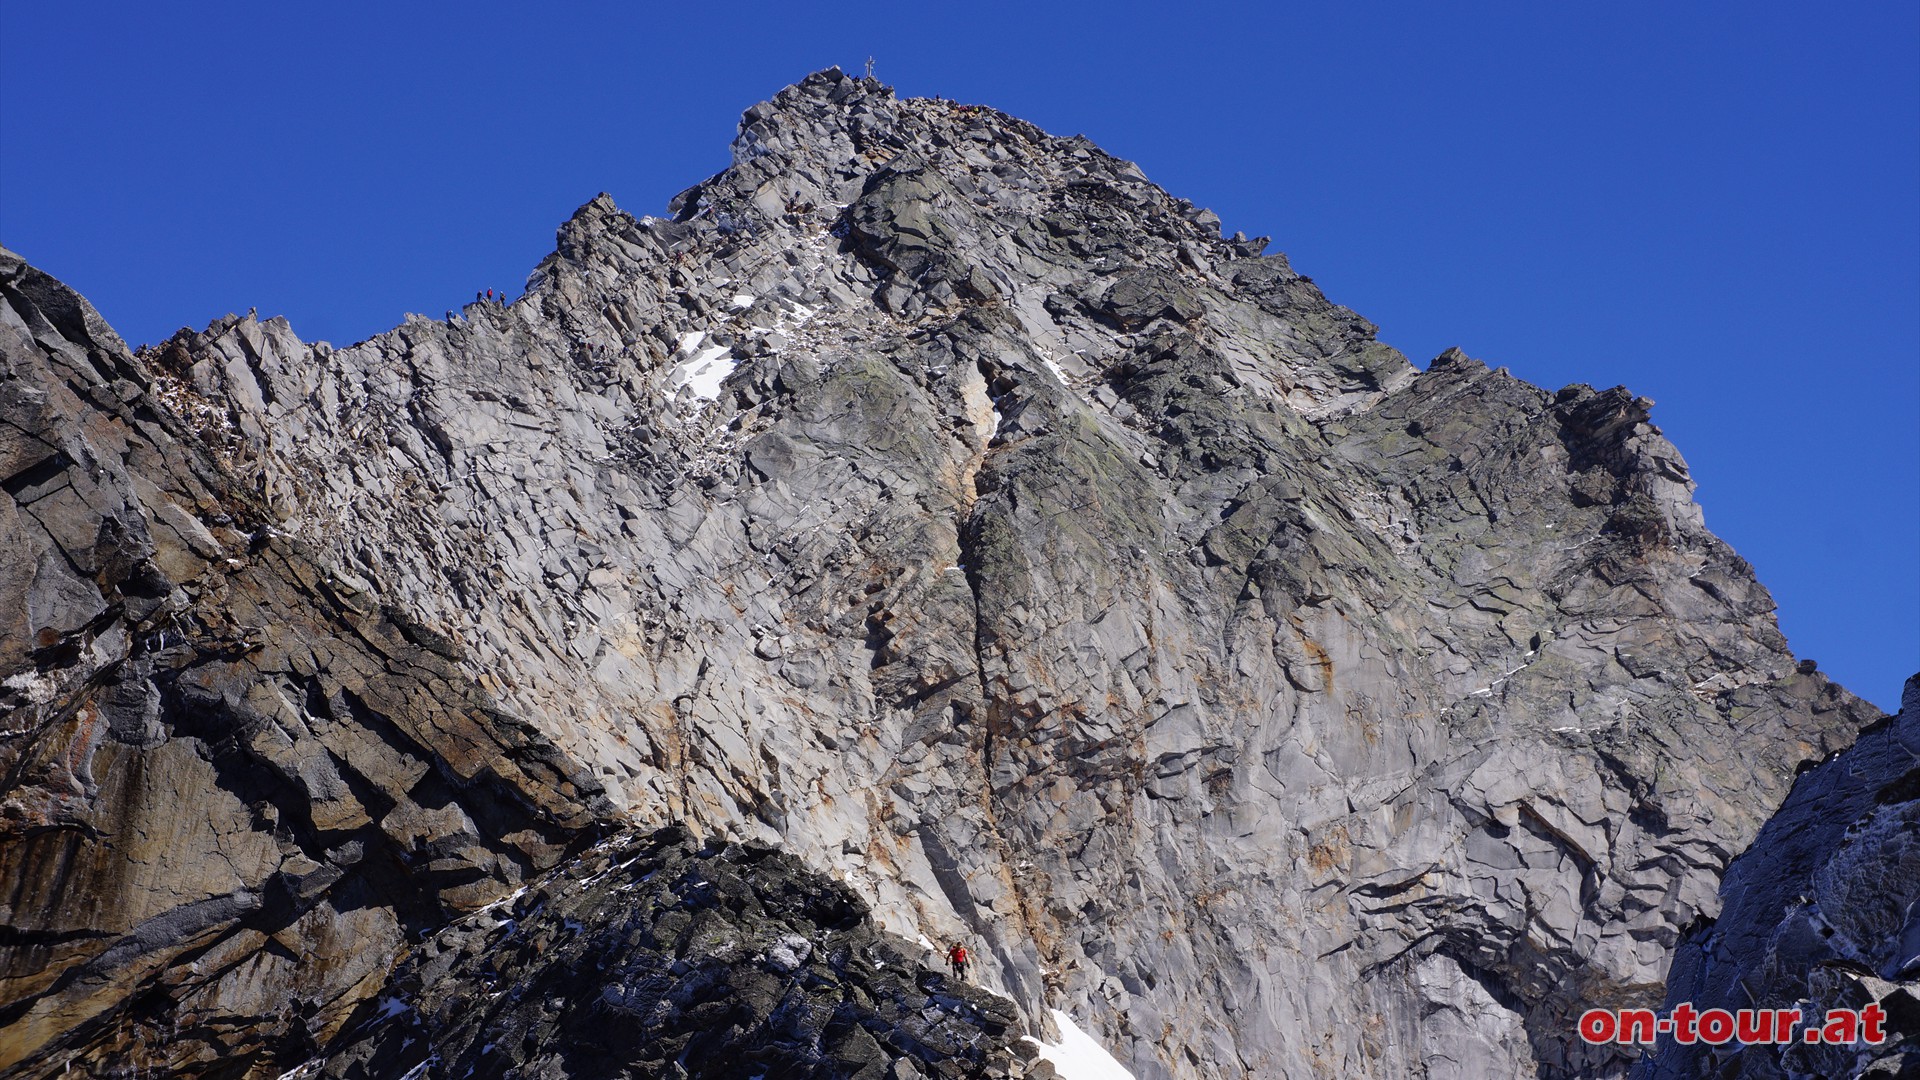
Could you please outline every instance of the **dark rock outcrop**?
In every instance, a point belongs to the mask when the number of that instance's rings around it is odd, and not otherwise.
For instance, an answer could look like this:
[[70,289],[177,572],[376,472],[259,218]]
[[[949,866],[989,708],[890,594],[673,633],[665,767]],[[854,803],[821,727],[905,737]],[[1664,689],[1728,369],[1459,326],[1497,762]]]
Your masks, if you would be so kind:
[[619,836],[508,898],[450,925],[411,953],[380,1000],[305,1075],[358,1080],[397,1076],[421,1066],[424,1077],[542,1076],[551,1078],[676,1076],[720,1080],[758,1076],[869,1080],[950,1079],[1019,1075],[1010,1048],[1021,1020],[1009,1003],[925,966],[932,952],[872,928],[865,904],[846,887],[807,871],[789,855],[756,846],[696,845],[685,830],[672,826],[650,835]]
[[[5,1063],[23,1074],[147,1061],[190,1073],[260,1074],[335,1044],[407,954],[402,942],[491,902],[568,857],[615,816],[784,849],[856,890],[884,930],[981,943],[981,978],[1037,1025],[1063,1007],[1146,1080],[1168,1077],[1624,1076],[1631,1057],[1577,1040],[1573,1019],[1588,1005],[1659,1004],[1676,945],[1721,910],[1720,875],[1786,796],[1797,768],[1847,747],[1880,714],[1792,657],[1750,567],[1704,528],[1684,461],[1627,390],[1539,389],[1451,350],[1421,372],[1287,263],[1093,146],[973,105],[911,99],[831,70],[747,111],[729,168],[677,197],[670,220],[631,217],[601,195],[575,213],[518,301],[405,324],[347,349],[301,342],[284,321],[229,317],[133,357],[75,296],[9,257],[5,273],[4,536],[0,678],[7,688],[4,989]],[[528,1031],[576,1022],[565,1001],[512,1019]],[[475,1000],[473,986],[420,976],[440,1003]]]

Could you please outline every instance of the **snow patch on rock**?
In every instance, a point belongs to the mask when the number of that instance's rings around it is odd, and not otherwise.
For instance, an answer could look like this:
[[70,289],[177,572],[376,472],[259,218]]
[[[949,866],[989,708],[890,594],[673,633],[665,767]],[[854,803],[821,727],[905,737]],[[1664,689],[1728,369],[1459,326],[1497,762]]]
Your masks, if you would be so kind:
[[1103,1046],[1077,1026],[1068,1014],[1058,1009],[1050,1009],[1050,1013],[1060,1033],[1060,1042],[1054,1043],[1029,1039],[1037,1046],[1039,1056],[1053,1065],[1061,1080],[1135,1080],[1133,1073],[1122,1065]]

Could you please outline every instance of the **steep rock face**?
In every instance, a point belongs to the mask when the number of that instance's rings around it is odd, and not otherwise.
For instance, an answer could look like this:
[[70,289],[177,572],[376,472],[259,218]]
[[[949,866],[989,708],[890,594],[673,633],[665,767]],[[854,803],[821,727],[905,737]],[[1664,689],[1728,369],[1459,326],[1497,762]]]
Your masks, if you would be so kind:
[[0,793],[0,1073],[28,1076],[138,1069],[234,1076],[304,1060],[380,985],[405,938],[479,905],[564,855],[589,824],[614,813],[596,784],[462,673],[459,647],[386,605],[347,570],[321,565],[308,544],[263,525],[258,498],[235,481],[235,445],[185,431],[192,408],[164,374],[140,364],[77,296],[0,249],[0,475],[11,498],[0,502],[0,595],[4,789]]
[[[641,822],[681,820],[707,836],[776,844],[852,885],[890,931],[982,942],[983,978],[1042,1024],[1048,1003],[1078,1016],[1142,1077],[1623,1076],[1627,1058],[1577,1042],[1572,1019],[1587,1005],[1657,1004],[1675,943],[1719,909],[1719,874],[1786,794],[1796,765],[1844,747],[1878,712],[1793,661],[1748,566],[1704,529],[1683,461],[1626,391],[1542,391],[1454,352],[1418,371],[1286,264],[1080,138],[1060,139],[985,108],[895,97],[879,84],[824,71],[746,112],[730,168],[676,198],[670,220],[629,217],[603,195],[579,209],[517,302],[420,319],[345,350],[302,343],[284,322],[229,318],[120,364],[122,378],[251,508],[244,538],[202,525],[229,559],[258,542],[311,568],[313,621],[374,612],[479,703],[487,723],[593,771],[511,779],[553,839],[482,876],[496,895],[596,813],[540,793],[595,789]],[[305,717],[318,709],[291,663],[244,660]],[[88,625],[86,589],[56,577],[62,605],[59,641]],[[477,849],[525,835],[468,813]],[[112,403],[74,402],[69,417],[114,416]],[[165,506],[119,514],[154,533]],[[204,515],[220,498],[174,502]]]
[[1703,1076],[1750,1078],[1790,1076],[1910,1076],[1920,1072],[1920,678],[1919,674],[1907,682],[1899,715],[1864,732],[1855,746],[1801,774],[1785,804],[1725,874],[1721,917],[1691,933],[1677,952],[1668,986],[1669,1002],[1690,1001],[1696,1009],[1797,1008],[1808,1018],[1823,1018],[1830,1009],[1860,1009],[1875,1003],[1886,1013],[1886,1041],[1879,1045],[1712,1046],[1665,1041],[1634,1075],[1649,1080]]

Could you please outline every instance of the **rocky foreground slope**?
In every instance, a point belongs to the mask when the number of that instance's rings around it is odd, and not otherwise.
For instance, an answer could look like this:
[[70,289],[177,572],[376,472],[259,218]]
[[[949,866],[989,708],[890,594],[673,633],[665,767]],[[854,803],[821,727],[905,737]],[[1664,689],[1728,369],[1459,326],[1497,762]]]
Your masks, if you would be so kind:
[[[1574,1037],[1586,1006],[1660,1004],[1681,942],[1722,914],[1721,876],[1787,796],[1797,771],[1844,748],[1881,716],[1794,658],[1749,567],[1704,528],[1684,462],[1625,389],[1550,392],[1450,351],[1422,372],[1262,242],[1223,237],[1205,212],[1080,138],[1060,139],[984,107],[898,98],[874,81],[820,72],[746,112],[729,168],[640,219],[601,196],[561,227],[557,246],[512,305],[476,304],[341,349],[300,341],[285,321],[232,317],[132,354],[82,299],[10,254],[0,263],[0,1074],[380,1075],[401,1022],[433,1026],[429,1075],[500,1075],[509,1058],[483,1054],[496,1021],[519,1034],[512,1061],[552,1060],[594,1022],[624,1031],[634,984],[619,973],[715,980],[677,990],[774,1024],[771,945],[740,938],[662,976],[658,949],[623,937],[677,902],[537,883],[584,880],[612,835],[676,822],[690,832],[679,859],[784,850],[801,893],[825,874],[871,912],[793,931],[824,1002],[850,1003],[895,1077],[939,1011],[973,1009],[965,1052],[947,1062],[988,1076],[1022,1069],[1008,1023],[984,998],[942,996],[886,941],[965,938],[1028,1025],[1075,1015],[1141,1077],[1623,1077],[1626,1053]],[[887,1075],[822,1033],[790,1075]],[[512,1015],[475,1011],[510,953],[526,975]],[[537,1075],[672,1075],[656,1054]],[[854,967],[807,934],[855,934]]]
[[724,1080],[754,1076],[956,1080],[1024,1073],[1009,1048],[1020,1019],[1010,1003],[917,963],[926,950],[873,929],[866,906],[847,887],[810,874],[790,856],[757,846],[696,845],[676,825],[647,836],[610,839],[565,868],[440,931],[398,967],[376,1009],[296,1076],[375,1080],[424,1067],[448,1075],[516,1075],[554,1078],[675,1074]]

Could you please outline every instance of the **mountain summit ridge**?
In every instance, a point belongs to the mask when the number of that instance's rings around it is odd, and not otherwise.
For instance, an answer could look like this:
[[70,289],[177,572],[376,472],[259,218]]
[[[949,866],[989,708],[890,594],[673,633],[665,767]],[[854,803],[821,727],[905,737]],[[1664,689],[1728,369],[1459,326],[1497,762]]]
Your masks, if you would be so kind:
[[[189,1075],[271,1075],[310,1060],[341,1074],[420,956],[469,956],[476,918],[519,888],[569,874],[615,830],[680,823],[699,841],[784,850],[844,884],[900,939],[975,942],[979,979],[1041,1030],[1064,1007],[1141,1077],[1411,1076],[1441,1060],[1474,1077],[1624,1076],[1631,1058],[1573,1035],[1583,1007],[1657,1004],[1678,943],[1720,910],[1719,875],[1787,796],[1797,768],[1845,748],[1879,713],[1791,656],[1749,566],[1704,528],[1684,460],[1625,389],[1543,391],[1452,350],[1421,372],[1286,263],[1097,148],[977,106],[915,98],[829,69],[746,111],[729,167],[675,197],[667,218],[633,218],[602,193],[570,217],[519,299],[406,323],[346,349],[300,342],[286,321],[231,317],[132,355],[80,299],[9,254],[0,259],[10,544],[32,555],[3,579],[7,791],[0,865],[17,930],[1,947],[5,1076],[162,1065]],[[461,1017],[478,1063],[495,1037]],[[503,1032],[525,1018],[491,1003]]]

